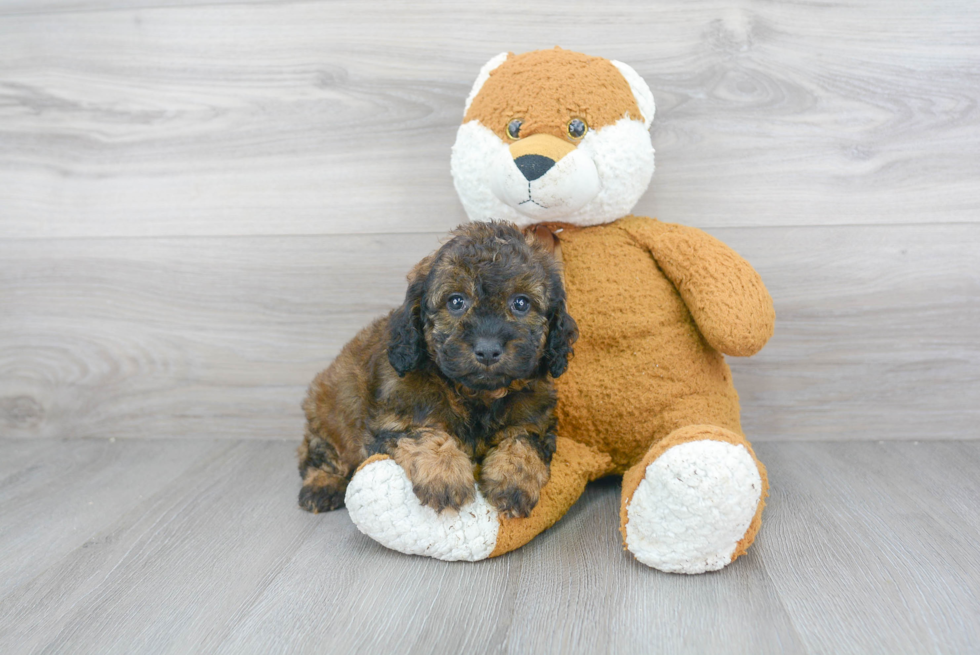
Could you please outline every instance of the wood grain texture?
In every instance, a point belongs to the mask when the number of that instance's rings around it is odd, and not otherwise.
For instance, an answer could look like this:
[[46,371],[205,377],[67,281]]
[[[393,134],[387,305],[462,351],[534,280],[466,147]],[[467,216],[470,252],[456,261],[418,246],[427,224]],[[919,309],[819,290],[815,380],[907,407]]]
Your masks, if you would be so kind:
[[774,298],[777,316],[776,334],[763,351],[749,359],[728,358],[741,399],[744,428],[751,439],[822,439],[845,440],[882,439],[980,439],[980,346],[977,339],[980,315],[980,229],[973,225],[918,226],[719,230],[712,231],[756,265]]
[[[402,302],[406,270],[439,243],[440,234],[370,236],[0,241],[0,303],[6,310],[0,326],[0,430],[5,436],[297,438],[303,428],[299,405],[309,381],[364,324]],[[742,401],[745,428],[752,440],[980,438],[980,375],[976,325],[980,324],[980,225],[933,226],[719,229],[711,231],[756,264],[776,301],[777,335],[759,355],[745,360],[730,359]]]
[[[0,441],[0,450],[36,448],[86,463],[64,472],[64,484],[73,487],[128,463],[137,468],[149,457],[174,462],[176,475],[145,496],[139,480],[118,480],[110,494],[135,500],[99,504],[76,519],[88,539],[54,555],[41,549],[17,561],[21,577],[0,592],[0,651],[11,654],[52,652],[149,653],[465,652],[470,653],[970,653],[980,637],[975,619],[980,609],[980,524],[974,502],[980,489],[974,473],[980,461],[979,442],[759,444],[758,454],[768,464],[772,489],[762,532],[750,554],[718,573],[695,576],[665,575],[637,563],[621,548],[617,531],[619,486],[613,479],[595,483],[560,523],[527,546],[501,558],[478,563],[446,563],[389,552],[357,532],[343,510],[323,515],[306,514],[294,506],[298,485],[291,444],[277,442],[85,440]],[[57,489],[36,488],[27,476],[4,484],[0,512],[17,511],[18,499],[30,495],[35,507],[32,523],[0,535],[0,563],[8,564],[8,544],[35,529],[52,533],[65,498]],[[58,475],[62,462],[45,458],[29,466],[35,475]]]
[[975,182],[980,172],[980,113],[974,91],[980,84],[980,18],[969,0],[818,3],[753,0],[647,3],[482,3],[361,1],[249,3],[97,0],[7,0],[0,4],[0,237],[26,237],[371,233],[442,231],[463,218],[449,175],[449,153],[469,86],[483,62],[502,50],[523,51],[555,44],[629,62],[649,81],[659,105],[653,133],[659,172],[636,212],[704,227],[976,222],[980,191]]
[[232,447],[232,443],[200,440],[170,443],[148,440],[124,448],[107,439],[83,440],[69,444],[62,440],[2,441],[2,459],[10,473],[0,471],[0,541],[3,545],[0,561],[0,598],[30,580],[32,571],[59,561],[69,553],[90,548],[98,536],[116,517],[138,506],[202,461],[207,461]]
[[374,237],[234,238],[1,242],[0,296],[8,314],[0,326],[0,421],[4,435],[76,437],[226,436],[293,439],[303,431],[300,407],[308,383],[361,327],[403,301],[407,270],[438,245],[439,234]]
[[759,543],[755,555],[766,562],[769,575],[809,652],[825,653],[970,653],[980,639],[980,547],[980,518],[975,507],[980,489],[975,472],[980,461],[980,443],[908,443],[766,444],[759,448],[770,473],[772,503],[768,504],[765,542]]

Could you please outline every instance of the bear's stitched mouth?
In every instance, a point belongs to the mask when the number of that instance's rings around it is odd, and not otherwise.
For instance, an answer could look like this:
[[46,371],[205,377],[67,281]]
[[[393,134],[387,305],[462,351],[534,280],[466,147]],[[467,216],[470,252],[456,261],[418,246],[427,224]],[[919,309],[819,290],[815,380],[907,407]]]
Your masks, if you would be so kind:
[[530,202],[538,206],[543,209],[548,209],[549,207],[542,204],[534,200],[531,188],[531,181],[528,181],[528,198],[517,205],[520,206]]

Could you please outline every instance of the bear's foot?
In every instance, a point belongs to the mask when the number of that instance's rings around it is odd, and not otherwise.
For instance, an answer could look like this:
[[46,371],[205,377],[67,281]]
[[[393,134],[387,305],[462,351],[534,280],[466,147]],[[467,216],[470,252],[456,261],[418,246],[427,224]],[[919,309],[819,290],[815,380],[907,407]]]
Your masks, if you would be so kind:
[[485,559],[494,551],[500,523],[497,511],[475,489],[475,499],[464,505],[458,511],[448,510],[438,513],[432,508],[421,504],[403,468],[390,458],[378,457],[367,461],[355,474],[347,488],[345,501],[350,517],[361,532],[387,548],[407,554],[426,556],[447,561],[475,561]]
[[625,544],[639,561],[661,571],[692,574],[721,569],[742,553],[754,534],[747,535],[762,500],[763,484],[755,459],[744,446],[716,440],[702,439],[670,447],[646,466],[644,475],[625,507]]

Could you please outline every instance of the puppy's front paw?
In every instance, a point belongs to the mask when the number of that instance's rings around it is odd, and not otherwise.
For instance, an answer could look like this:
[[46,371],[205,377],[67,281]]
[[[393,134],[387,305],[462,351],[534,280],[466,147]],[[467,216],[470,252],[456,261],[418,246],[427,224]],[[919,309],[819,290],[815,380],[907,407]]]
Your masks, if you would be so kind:
[[394,451],[394,459],[405,471],[420,502],[440,512],[447,508],[455,511],[475,498],[475,482],[472,462],[450,435],[436,430],[425,430],[419,437],[400,439]]
[[504,481],[489,481],[485,479],[480,482],[481,491],[492,506],[505,518],[526,518],[537,504],[539,497],[539,490],[520,486]]
[[549,478],[549,469],[532,446],[525,441],[517,439],[507,439],[497,446],[485,459],[481,474],[480,489],[488,501],[506,518],[526,518],[538,503],[541,488],[546,484]]
[[438,512],[448,509],[457,511],[464,505],[472,501],[475,496],[475,489],[474,480],[471,472],[468,481],[436,475],[425,482],[413,482],[413,490],[422,504],[433,508]]

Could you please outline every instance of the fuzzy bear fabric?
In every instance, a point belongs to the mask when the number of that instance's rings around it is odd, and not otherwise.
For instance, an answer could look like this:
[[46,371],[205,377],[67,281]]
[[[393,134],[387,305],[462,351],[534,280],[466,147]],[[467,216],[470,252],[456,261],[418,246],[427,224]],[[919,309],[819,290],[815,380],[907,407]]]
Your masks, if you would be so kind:
[[605,226],[581,227],[552,225],[561,243],[569,312],[578,319],[581,336],[566,375],[556,381],[559,397],[558,413],[561,435],[611,456],[614,468],[609,472],[620,474],[639,461],[652,445],[678,428],[695,424],[715,425],[741,434],[738,397],[722,353],[744,356],[758,351],[773,333],[775,316],[770,297],[756,271],[731,249],[698,229],[630,216]]

